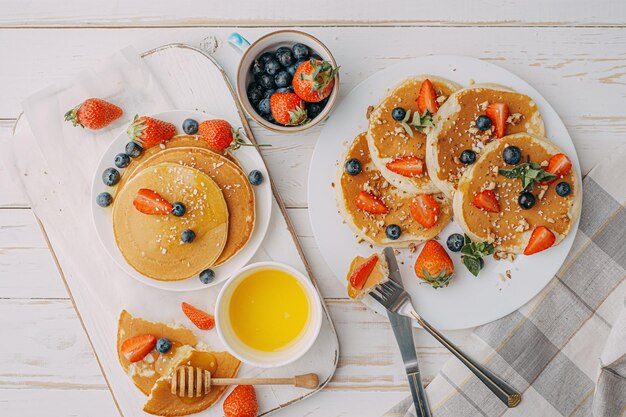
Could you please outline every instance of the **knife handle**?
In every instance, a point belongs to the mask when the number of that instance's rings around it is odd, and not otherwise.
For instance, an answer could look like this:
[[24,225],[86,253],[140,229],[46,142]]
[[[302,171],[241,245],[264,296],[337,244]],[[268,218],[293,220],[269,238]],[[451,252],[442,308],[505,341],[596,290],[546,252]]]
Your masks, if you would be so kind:
[[416,417],[431,417],[431,413],[425,393],[424,388],[421,381],[421,376],[419,371],[415,371],[417,372],[407,373],[407,376],[416,412]]
[[521,402],[521,394],[497,376],[492,373],[487,369],[470,358],[463,352],[440,333],[419,315],[413,311],[409,312],[424,329],[434,337],[455,356],[477,377],[506,405],[510,408],[515,407]]

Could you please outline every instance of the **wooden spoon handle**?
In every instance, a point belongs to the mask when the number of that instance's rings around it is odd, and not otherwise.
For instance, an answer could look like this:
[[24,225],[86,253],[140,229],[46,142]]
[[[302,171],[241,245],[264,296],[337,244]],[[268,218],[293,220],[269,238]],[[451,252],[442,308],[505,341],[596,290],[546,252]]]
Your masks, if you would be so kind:
[[293,378],[211,378],[211,385],[233,385],[237,384],[256,385],[292,385],[299,387],[313,389],[317,388],[319,385],[319,379],[316,373],[308,373],[310,374],[298,375]]

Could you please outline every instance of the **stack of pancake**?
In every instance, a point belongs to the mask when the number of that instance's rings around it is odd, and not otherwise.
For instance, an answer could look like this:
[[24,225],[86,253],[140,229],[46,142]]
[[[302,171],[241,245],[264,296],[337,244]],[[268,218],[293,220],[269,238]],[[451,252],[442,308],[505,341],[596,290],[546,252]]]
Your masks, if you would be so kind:
[[[227,378],[232,378],[236,376],[241,362],[226,352],[216,352],[208,351],[199,344],[195,335],[189,330],[181,326],[172,327],[162,323],[153,322],[134,317],[124,309],[119,317],[117,340],[118,359],[123,369],[129,376],[137,387],[148,397],[144,406],[144,411],[151,414],[162,416],[181,416],[197,413],[208,408],[219,400],[226,390],[228,386],[215,386],[205,395],[190,398],[180,397],[171,393],[171,376],[175,368],[181,365],[197,367],[210,371],[212,377]],[[141,335],[151,335],[157,338],[168,338],[172,343],[172,347],[167,353],[161,354],[155,348],[140,361],[132,363],[123,355],[121,347],[125,340]]]
[[[113,208],[113,225],[116,242],[126,261],[142,275],[161,281],[177,281],[195,276],[205,269],[223,264],[240,251],[247,243],[253,231],[255,220],[255,203],[254,192],[244,172],[232,155],[228,153],[221,154],[209,149],[201,137],[181,135],[173,138],[160,147],[156,146],[148,149],[127,167],[118,185]],[[171,203],[182,202],[186,208],[185,215],[178,217],[168,214],[160,215],[147,215],[139,212],[132,203],[139,189],[143,188],[153,190]],[[190,243],[182,243],[181,232],[189,229],[195,233],[195,239]]]
[[[579,215],[581,202],[581,191],[578,175],[571,170],[550,183],[537,184],[534,191],[537,202],[531,209],[520,209],[517,198],[522,191],[521,180],[508,178],[499,174],[499,170],[514,168],[502,160],[502,151],[507,145],[521,148],[522,159],[518,164],[532,161],[547,169],[549,158],[562,153],[545,135],[543,120],[533,99],[509,88],[493,84],[474,85],[466,88],[437,76],[422,75],[408,78],[384,97],[368,116],[368,130],[353,139],[339,167],[338,178],[334,185],[340,212],[359,240],[382,246],[407,247],[435,237],[454,216],[462,230],[474,240],[492,242],[500,255],[523,253],[535,228],[541,226],[548,228],[556,237],[554,244],[558,244],[566,235]],[[430,127],[409,126],[393,117],[393,110],[399,107],[413,114],[419,112],[420,92],[427,79],[434,86],[437,104]],[[504,136],[499,138],[494,126],[482,130],[477,128],[476,121],[492,103],[504,104],[508,111]],[[411,204],[423,194],[429,194],[437,204],[436,221],[426,226],[413,213]],[[493,190],[499,199],[502,210],[496,213],[485,211],[471,203],[476,195],[486,189]],[[405,174],[389,168],[396,161],[408,159],[424,165],[423,174]],[[363,191],[385,205],[386,211],[368,212],[358,200]],[[555,192],[556,184],[563,181],[571,185],[571,193],[563,196]],[[464,163],[460,157],[463,150],[469,150],[476,160]],[[360,169],[350,171],[348,167],[353,159],[359,160]]]

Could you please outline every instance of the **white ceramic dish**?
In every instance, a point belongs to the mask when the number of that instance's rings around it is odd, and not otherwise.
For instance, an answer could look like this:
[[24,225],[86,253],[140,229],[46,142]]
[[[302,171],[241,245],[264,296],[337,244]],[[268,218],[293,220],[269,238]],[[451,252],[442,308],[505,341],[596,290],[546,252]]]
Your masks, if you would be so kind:
[[[269,261],[251,264],[244,268],[226,282],[220,291],[216,303],[215,313],[217,333],[229,352],[241,361],[253,366],[264,368],[269,368],[283,366],[295,361],[304,355],[311,347],[319,335],[322,322],[322,310],[320,298],[310,279],[299,271],[287,265]],[[231,327],[229,315],[230,300],[236,287],[253,272],[259,270],[268,268],[282,270],[293,276],[304,288],[308,298],[310,307],[309,320],[303,334],[293,345],[275,352],[264,352],[253,349],[245,345],[235,334]]]
[[[284,133],[302,131],[315,125],[326,118],[336,103],[339,91],[339,75],[335,75],[335,83],[326,105],[320,114],[306,124],[295,126],[283,126],[273,124],[262,118],[254,109],[247,96],[247,87],[253,79],[250,69],[253,61],[265,51],[274,50],[282,46],[292,47],[297,43],[305,44],[314,53],[319,55],[323,60],[331,63],[333,68],[337,68],[337,64],[329,49],[318,39],[306,33],[293,30],[281,30],[264,35],[254,42],[244,50],[237,72],[237,94],[240,101],[247,114],[260,125],[270,130]],[[237,36],[246,42],[238,33]]]
[[[351,259],[357,255],[366,256],[381,248],[370,248],[369,244],[356,244],[353,232],[342,222],[331,185],[335,178],[339,159],[343,156],[348,145],[357,134],[368,129],[364,111],[368,105],[376,105],[389,89],[408,76],[423,74],[436,74],[466,86],[471,78],[477,83],[491,82],[508,86],[533,98],[537,104],[545,121],[547,137],[564,150],[573,162],[576,172],[580,177],[580,167],[573,143],[563,123],[554,109],[533,87],[515,75],[496,65],[473,58],[460,56],[427,56],[407,60],[374,74],[356,87],[344,98],[322,131],[312,157],[308,185],[309,213],[315,237],[325,260],[342,285],[346,285],[346,275]],[[485,267],[477,278],[471,275],[460,261],[460,255],[451,253],[455,267],[455,275],[449,287],[437,290],[425,285],[420,285],[412,268],[422,246],[413,254],[404,248],[398,258],[405,287],[410,294],[417,311],[434,326],[440,329],[460,329],[485,324],[511,313],[532,299],[551,279],[563,263],[572,245],[578,226],[578,221],[567,237],[560,245],[530,257],[520,256],[513,263],[486,259]],[[440,234],[442,244],[451,233],[460,232],[459,228],[453,221]],[[366,297],[363,302],[378,312],[384,311],[372,298]],[[512,279],[505,278],[507,269],[511,271]]]
[[[256,169],[261,171],[265,179],[263,183],[253,188],[255,193],[256,207],[256,217],[254,229],[249,241],[242,250],[224,264],[213,268],[216,276],[213,282],[209,284],[204,284],[196,277],[174,282],[159,281],[142,275],[128,264],[116,244],[111,221],[112,205],[106,208],[102,208],[96,204],[96,196],[103,191],[107,191],[114,195],[115,187],[108,187],[102,183],[101,174],[107,167],[115,167],[113,162],[116,154],[123,152],[126,144],[129,140],[124,129],[113,142],[103,155],[94,175],[91,194],[93,220],[98,235],[106,250],[121,268],[130,276],[145,284],[158,288],[173,291],[186,291],[203,289],[222,282],[247,264],[261,244],[267,230],[271,215],[272,195],[268,172],[258,151],[253,147],[245,146],[234,151],[234,155],[240,163],[246,172]],[[208,114],[196,111],[180,110],[173,110],[152,115],[151,116],[174,124],[177,128],[177,132],[182,134],[182,122],[189,117],[199,121],[216,118]],[[118,169],[121,173],[124,169]]]

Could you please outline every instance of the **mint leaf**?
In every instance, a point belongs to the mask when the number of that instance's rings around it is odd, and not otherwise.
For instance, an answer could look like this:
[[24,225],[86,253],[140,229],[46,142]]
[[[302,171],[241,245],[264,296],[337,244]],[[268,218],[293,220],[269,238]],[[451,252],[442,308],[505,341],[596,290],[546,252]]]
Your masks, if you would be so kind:
[[467,268],[474,276],[478,276],[479,273],[481,269],[480,259],[470,255],[466,255],[462,256],[462,258],[463,263]]
[[[416,111],[411,119],[411,110],[407,110],[404,119],[400,122],[403,127],[409,136],[412,137],[414,136],[411,127],[412,126],[417,130],[421,132],[427,127],[434,127],[434,123],[432,121],[432,117],[429,111],[427,110],[422,114],[420,115],[419,111]],[[411,121],[409,123],[409,118]]]
[[539,182],[550,181],[556,178],[556,176],[545,171],[540,165],[533,162],[525,162],[511,169],[499,169],[499,174],[511,179],[519,178],[522,183],[522,192],[530,191],[538,181]]
[[482,258],[493,254],[495,250],[494,246],[492,244],[485,242],[472,242],[468,235],[464,235],[464,245],[461,249],[461,253],[463,253],[462,260],[463,263],[474,276],[477,276],[482,268]]

